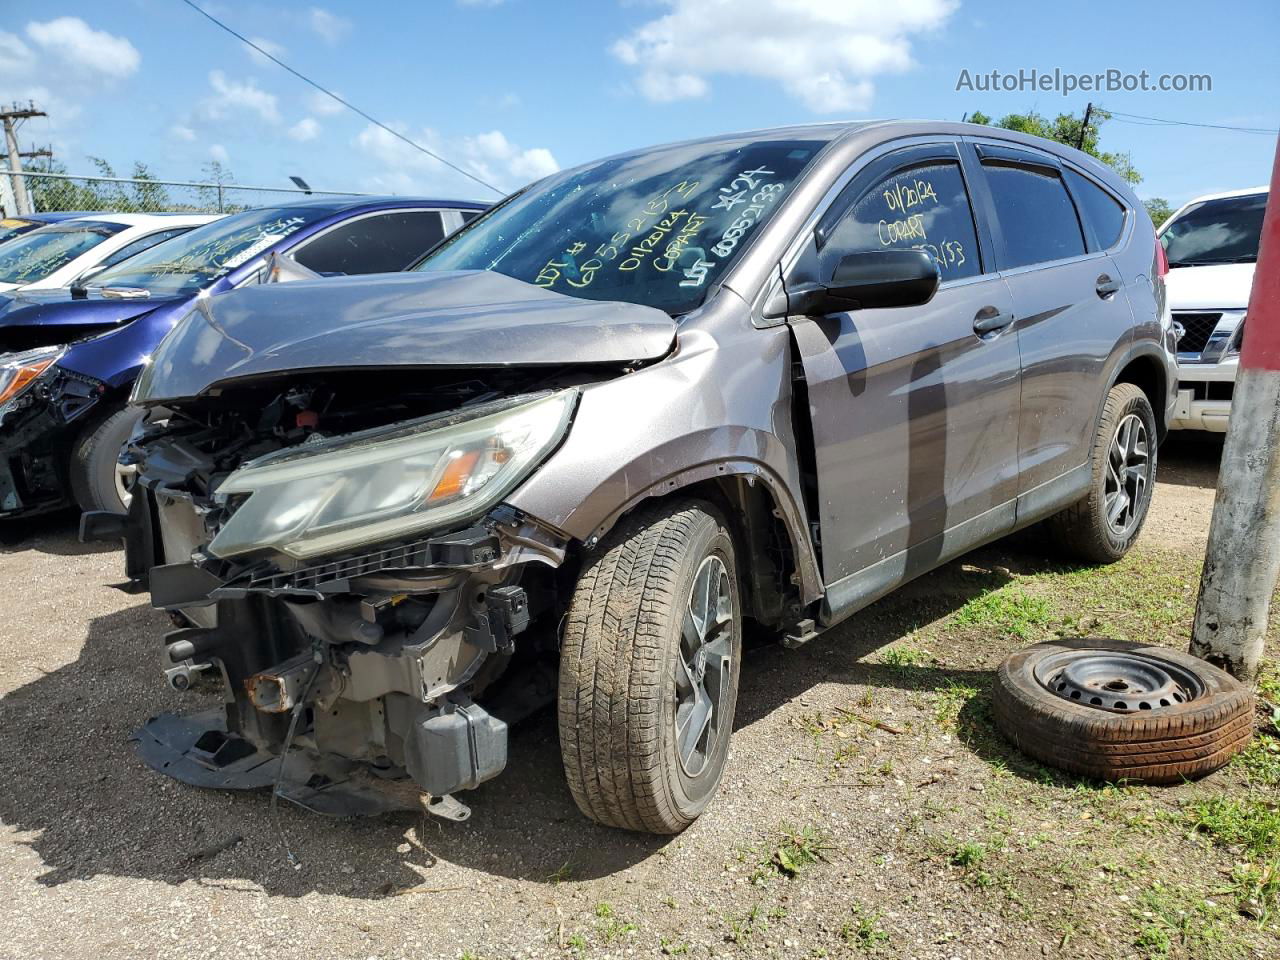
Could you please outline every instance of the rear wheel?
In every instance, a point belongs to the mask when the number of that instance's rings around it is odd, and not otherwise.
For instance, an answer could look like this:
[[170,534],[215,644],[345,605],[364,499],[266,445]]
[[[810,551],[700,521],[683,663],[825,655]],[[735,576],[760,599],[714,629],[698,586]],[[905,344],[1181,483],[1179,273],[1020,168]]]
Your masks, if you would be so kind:
[[100,417],[86,426],[73,448],[70,467],[70,483],[73,496],[80,508],[86,511],[103,510],[120,513],[127,512],[136,469],[118,464],[119,456],[143,415],[141,409],[126,406]]
[[1092,450],[1092,472],[1090,492],[1078,502],[1048,520],[1047,525],[1056,542],[1071,556],[1090,563],[1112,563],[1122,558],[1136,540],[1146,518],[1155,481],[1157,461],[1156,422],[1150,403],[1141,389],[1132,384],[1122,383],[1113,387],[1109,393],[1096,428]]
[[561,656],[558,712],[561,747],[567,779],[577,805],[589,817],[608,826],[665,834],[680,832],[694,821],[715,793],[725,767],[735,707],[741,656],[741,607],[732,539],[723,521],[708,504],[688,501],[648,509],[623,522],[581,574],[566,620]]

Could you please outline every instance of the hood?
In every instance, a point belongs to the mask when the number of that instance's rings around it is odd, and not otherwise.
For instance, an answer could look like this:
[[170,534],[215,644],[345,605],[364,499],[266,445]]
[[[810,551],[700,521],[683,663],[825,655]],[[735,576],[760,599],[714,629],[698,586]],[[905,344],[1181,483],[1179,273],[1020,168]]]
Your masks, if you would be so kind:
[[1245,309],[1248,304],[1255,267],[1254,263],[1240,263],[1171,268],[1164,279],[1171,310],[1196,310],[1213,309],[1222,310]]
[[660,358],[670,350],[677,326],[668,315],[654,308],[619,302],[585,300],[563,295],[488,270],[370,275],[250,287],[214,298],[201,297],[160,346],[139,382],[138,399],[156,402],[196,396],[218,383],[276,373],[358,368],[544,366],[629,363]]
[[0,327],[67,324],[72,325],[96,324],[112,325],[133,319],[167,302],[168,298],[152,298],[136,300],[104,298],[96,294],[86,299],[72,299],[67,289],[51,289],[13,292],[0,297]]

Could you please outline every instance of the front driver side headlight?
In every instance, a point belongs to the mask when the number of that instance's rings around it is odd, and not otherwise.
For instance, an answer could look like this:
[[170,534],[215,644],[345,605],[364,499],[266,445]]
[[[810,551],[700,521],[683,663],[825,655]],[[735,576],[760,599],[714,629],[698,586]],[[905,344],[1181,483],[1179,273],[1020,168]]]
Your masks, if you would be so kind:
[[65,352],[65,348],[61,346],[52,348],[47,347],[14,354],[0,355],[0,420],[7,413],[12,403],[24,395],[61,356]]
[[292,448],[252,460],[231,474],[215,491],[221,504],[247,494],[208,546],[212,555],[225,558],[268,548],[302,559],[443,526],[481,513],[497,503],[556,447],[566,431],[578,395],[575,390],[564,390],[494,411],[493,404],[475,411],[355,434],[309,448]]

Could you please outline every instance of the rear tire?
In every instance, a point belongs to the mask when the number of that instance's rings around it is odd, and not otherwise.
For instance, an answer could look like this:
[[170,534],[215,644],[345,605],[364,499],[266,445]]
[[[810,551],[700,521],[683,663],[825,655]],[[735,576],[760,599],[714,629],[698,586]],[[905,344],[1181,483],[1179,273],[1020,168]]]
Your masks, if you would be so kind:
[[561,750],[568,784],[578,806],[586,816],[608,826],[661,834],[675,834],[690,826],[713,796],[725,768],[736,701],[741,657],[741,606],[732,539],[724,522],[707,503],[686,501],[651,506],[623,522],[584,567],[567,613],[561,654],[558,711]]
[[1146,518],[1156,477],[1157,457],[1156,420],[1148,398],[1137,385],[1122,383],[1114,386],[1109,392],[1095,431],[1091,460],[1092,471],[1090,492],[1076,503],[1046,521],[1048,532],[1064,554],[1087,563],[1106,564],[1116,562],[1126,554],[1138,537]]
[[119,455],[144,414],[140,408],[126,406],[99,417],[85,427],[72,450],[69,476],[72,496],[83,511],[107,511],[126,514],[128,506],[125,478],[118,465]]

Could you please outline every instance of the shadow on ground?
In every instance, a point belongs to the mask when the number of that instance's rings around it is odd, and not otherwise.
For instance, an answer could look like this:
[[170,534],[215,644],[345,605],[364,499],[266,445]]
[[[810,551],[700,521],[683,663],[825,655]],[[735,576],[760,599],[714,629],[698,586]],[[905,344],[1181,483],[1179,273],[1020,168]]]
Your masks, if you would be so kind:
[[69,508],[35,516],[12,519],[0,519],[0,553],[15,553],[29,550],[56,556],[75,556],[116,551],[121,549],[120,543],[100,543],[82,544],[78,540],[80,511]]
[[[91,621],[78,659],[0,698],[0,821],[20,833],[14,840],[30,845],[46,869],[38,881],[49,886],[106,873],[176,884],[195,878],[203,883],[240,888],[252,884],[272,894],[300,896],[313,891],[368,898],[431,883],[431,867],[440,860],[507,877],[543,881],[567,875],[581,880],[615,873],[654,854],[671,839],[618,832],[593,825],[576,810],[563,779],[553,711],[544,711],[512,732],[508,771],[465,797],[474,812],[469,822],[458,825],[406,813],[362,821],[336,821],[282,805],[278,819],[305,868],[296,872],[285,863],[266,793],[239,794],[190,788],[147,770],[134,756],[127,737],[150,715],[167,710],[187,712],[205,705],[172,693],[161,682],[157,653],[167,624],[162,615],[141,604]],[[959,680],[986,688],[990,679],[943,668],[897,669],[861,662],[866,655],[1010,580],[1010,567],[1045,568],[1042,562],[1021,557],[1017,549],[990,548],[928,574],[796,652],[769,645],[752,651],[743,670],[737,727],[759,722],[818,683],[878,684],[923,689]],[[396,851],[412,827],[416,829],[410,854]]]

